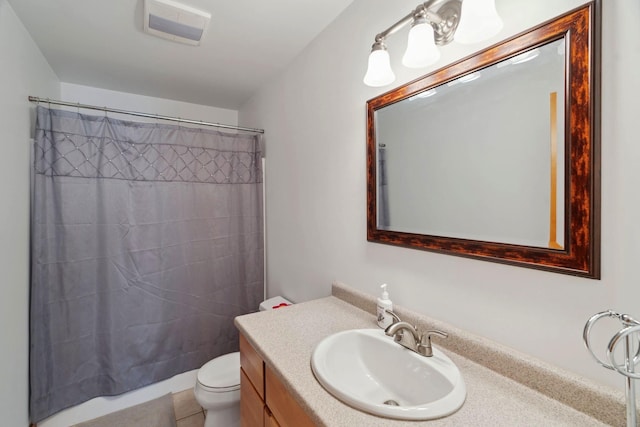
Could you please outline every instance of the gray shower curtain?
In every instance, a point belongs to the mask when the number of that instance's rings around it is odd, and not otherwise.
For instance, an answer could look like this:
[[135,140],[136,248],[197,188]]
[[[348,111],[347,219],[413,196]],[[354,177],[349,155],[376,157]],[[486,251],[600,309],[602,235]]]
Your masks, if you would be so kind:
[[235,316],[255,311],[263,295],[263,250],[261,144],[259,136],[157,124],[140,123],[37,107],[32,204],[32,258],[30,344],[30,414],[34,423],[60,410],[98,396],[116,395],[197,368],[212,358],[238,349],[238,335],[232,321]]

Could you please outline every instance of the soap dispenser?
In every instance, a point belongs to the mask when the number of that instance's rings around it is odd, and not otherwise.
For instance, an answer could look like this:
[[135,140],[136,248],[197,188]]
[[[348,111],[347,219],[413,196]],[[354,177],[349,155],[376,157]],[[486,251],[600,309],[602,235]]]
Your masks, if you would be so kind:
[[388,284],[382,284],[381,287],[382,291],[381,295],[377,300],[377,322],[379,327],[385,329],[393,323],[393,318],[386,310],[393,311],[393,306],[386,289]]

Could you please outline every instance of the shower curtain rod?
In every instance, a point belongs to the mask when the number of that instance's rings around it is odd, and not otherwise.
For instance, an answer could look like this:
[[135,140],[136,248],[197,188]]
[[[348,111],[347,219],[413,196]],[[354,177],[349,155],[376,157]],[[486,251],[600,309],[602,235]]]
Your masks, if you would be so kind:
[[262,134],[264,134],[264,129],[259,129],[216,123],[206,122],[198,120],[183,119],[181,118],[133,111],[123,110],[112,108],[63,101],[29,96],[28,99],[31,102],[43,103],[66,106],[103,111],[129,115],[156,119],[170,121],[222,128]]

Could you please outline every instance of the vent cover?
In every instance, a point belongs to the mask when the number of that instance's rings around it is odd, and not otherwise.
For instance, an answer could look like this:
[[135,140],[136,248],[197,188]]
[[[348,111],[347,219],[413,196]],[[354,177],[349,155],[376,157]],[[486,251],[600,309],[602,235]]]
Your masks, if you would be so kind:
[[209,22],[211,18],[211,14],[171,0],[144,0],[144,31],[155,36],[191,45],[199,45],[201,40],[205,33]]

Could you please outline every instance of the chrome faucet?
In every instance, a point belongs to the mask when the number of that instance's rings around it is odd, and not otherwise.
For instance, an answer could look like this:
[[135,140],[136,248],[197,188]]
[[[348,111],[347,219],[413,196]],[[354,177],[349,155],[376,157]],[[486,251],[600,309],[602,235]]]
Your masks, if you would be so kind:
[[[442,331],[436,330],[427,331],[423,334],[420,334],[415,326],[401,320],[396,314],[388,310],[386,311],[394,317],[394,323],[385,329],[385,334],[388,336],[393,337],[394,341],[406,348],[419,354],[426,357],[433,357],[433,351],[430,337],[433,335],[437,335],[444,338],[448,338],[448,334]],[[410,333],[405,333],[406,330]]]
[[[387,336],[393,337],[394,341],[407,348],[415,352],[420,341],[420,337],[415,327],[407,322],[399,321],[392,324],[384,330]],[[404,331],[410,332],[408,334]]]
[[394,319],[392,323],[402,322],[400,321],[402,321],[398,315],[391,310],[386,309],[385,312],[391,315],[393,318]]

